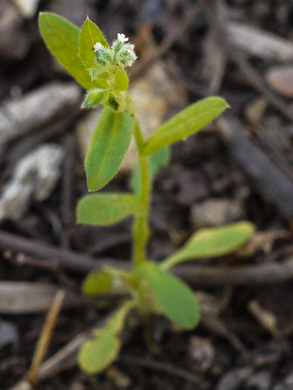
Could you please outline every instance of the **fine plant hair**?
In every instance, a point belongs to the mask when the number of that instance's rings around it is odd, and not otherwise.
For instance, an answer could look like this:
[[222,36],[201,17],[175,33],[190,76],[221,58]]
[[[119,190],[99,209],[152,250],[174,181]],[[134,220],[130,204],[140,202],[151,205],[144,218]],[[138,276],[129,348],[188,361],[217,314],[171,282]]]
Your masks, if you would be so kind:
[[191,105],[169,120],[145,139],[135,112],[135,103],[128,92],[129,80],[125,68],[130,67],[137,59],[133,44],[129,43],[124,34],[118,34],[116,39],[110,46],[98,27],[88,17],[81,29],[56,14],[50,13],[41,13],[39,17],[40,32],[49,50],[77,82],[87,91],[81,108],[93,109],[101,105],[103,110],[91,138],[85,161],[85,167],[89,192],[95,192],[104,187],[117,173],[134,137],[137,150],[137,163],[133,171],[130,191],[126,193],[97,193],[84,196],[79,202],[77,208],[77,222],[81,224],[105,226],[116,223],[129,216],[133,216],[132,237],[132,270],[128,272],[117,268],[109,267],[90,273],[83,283],[82,289],[85,294],[93,296],[104,296],[121,294],[126,297],[102,327],[94,331],[91,338],[83,344],[79,352],[79,364],[82,370],[90,374],[101,372],[117,358],[121,347],[120,335],[130,311],[135,312],[146,319],[153,315],[163,315],[182,329],[190,330],[196,327],[200,319],[200,310],[193,291],[182,281],[169,272],[172,267],[182,262],[191,260],[221,256],[231,253],[248,241],[254,231],[254,226],[245,221],[211,229],[203,229],[194,233],[183,246],[169,257],[159,263],[148,258],[147,246],[151,233],[149,222],[149,214],[153,181],[159,168],[167,166],[170,158],[170,145],[195,134],[221,114],[228,106],[224,99],[217,97],[206,98]]

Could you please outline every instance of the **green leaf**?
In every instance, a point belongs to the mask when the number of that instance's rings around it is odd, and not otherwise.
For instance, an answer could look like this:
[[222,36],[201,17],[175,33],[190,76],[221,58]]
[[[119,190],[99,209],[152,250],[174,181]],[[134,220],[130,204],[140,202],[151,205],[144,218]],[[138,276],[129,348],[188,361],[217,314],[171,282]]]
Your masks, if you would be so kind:
[[127,90],[129,85],[129,79],[126,71],[124,70],[126,69],[122,69],[116,72],[115,71],[114,77],[116,86],[115,89],[122,91]]
[[137,198],[130,194],[124,194],[104,193],[100,194],[88,195],[84,197],[79,201],[77,209],[77,219],[78,223],[90,225],[99,225],[103,226],[115,223],[122,219],[140,212],[140,205]]
[[135,305],[135,301],[126,301],[108,320],[104,328],[98,329],[94,332],[97,337],[95,339],[86,341],[80,349],[78,359],[79,365],[83,371],[89,374],[95,374],[100,372],[109,366],[112,362],[116,360],[121,348],[121,343],[118,336],[121,332],[124,326],[126,317],[129,312]]
[[129,279],[129,275],[125,278],[118,273],[118,272],[114,274],[106,268],[100,271],[93,271],[87,276],[83,282],[82,287],[82,292],[87,295],[92,296],[108,295],[112,294],[125,293],[128,291],[127,286],[127,279]]
[[[150,180],[152,181],[156,174],[158,170],[162,167],[166,167],[168,164],[170,159],[170,155],[171,153],[170,148],[167,146],[150,156],[149,161],[149,171],[150,169],[149,176]],[[134,169],[131,181],[131,187],[137,196],[139,196],[140,190],[139,186],[140,180],[140,173],[138,165],[136,165]]]
[[82,292],[87,295],[91,296],[102,295],[107,295],[112,293],[113,292],[113,288],[112,279],[111,275],[103,270],[101,271],[94,271],[92,272],[88,275],[87,276],[83,282],[82,287]]
[[109,93],[107,90],[99,88],[97,88],[89,91],[86,95],[81,107],[84,108],[94,108],[98,106],[99,104],[103,104],[108,97],[108,93]]
[[222,256],[233,252],[243,246],[252,236],[255,231],[255,226],[249,222],[244,221],[224,226],[215,228],[202,229],[193,234],[192,236],[181,249],[161,263],[162,269],[167,269],[177,264],[187,260],[192,260],[200,258],[206,258]]
[[184,283],[179,279],[163,270],[157,265],[151,262],[149,262],[139,267],[139,272],[141,277],[148,285],[154,296],[155,300],[163,313],[173,322],[187,329],[192,329],[199,323],[199,308],[192,290]]
[[117,112],[122,112],[126,110],[127,106],[127,102],[126,98],[125,93],[124,93],[120,91],[113,91],[108,94],[108,98],[106,100],[104,104],[108,106],[113,110]]
[[121,164],[126,154],[129,147],[132,135],[132,131],[135,121],[134,116],[127,111],[121,113],[117,113],[105,106],[91,139],[85,163],[87,175],[87,179],[89,191],[97,191],[108,183],[118,171]]
[[[96,43],[99,42],[105,47],[110,47],[106,40],[104,36],[96,24],[92,22],[88,17],[81,29],[80,34],[79,41],[80,57],[84,64],[87,69],[91,71],[93,78],[95,78],[95,73],[97,69],[95,60],[96,56],[93,48]],[[115,89],[122,91],[127,90],[129,83],[128,75],[124,69],[114,71]],[[102,74],[104,71],[102,67]],[[99,72],[97,73],[103,77]]]
[[76,26],[58,15],[45,12],[47,13],[40,13],[39,20],[39,26],[41,34],[49,50],[78,83],[82,85],[86,89],[94,88],[97,85],[92,81],[88,72],[84,66],[79,56],[79,44],[78,46],[80,29]]
[[95,61],[96,55],[95,56],[94,46],[97,42],[101,43],[105,47],[110,48],[104,36],[98,27],[88,17],[82,27],[80,32],[79,41],[79,51],[80,57],[83,62],[85,66],[88,70],[95,65]]
[[127,316],[130,310],[134,308],[136,304],[133,300],[128,300],[111,316],[107,322],[106,327],[106,328],[114,334],[117,335],[121,333],[123,329],[125,322]]
[[107,368],[110,364],[114,362],[119,354],[121,347],[121,342],[117,336],[107,329],[100,333],[98,337],[92,340],[89,340],[84,343],[80,349],[78,357],[78,362],[80,367],[85,373],[90,374],[95,374],[100,372]]
[[156,131],[151,135],[144,148],[143,153],[146,155],[153,154],[165,146],[186,138],[191,135],[196,133],[222,113],[228,106],[224,99],[217,97],[210,97],[193,104],[172,118],[164,124]]

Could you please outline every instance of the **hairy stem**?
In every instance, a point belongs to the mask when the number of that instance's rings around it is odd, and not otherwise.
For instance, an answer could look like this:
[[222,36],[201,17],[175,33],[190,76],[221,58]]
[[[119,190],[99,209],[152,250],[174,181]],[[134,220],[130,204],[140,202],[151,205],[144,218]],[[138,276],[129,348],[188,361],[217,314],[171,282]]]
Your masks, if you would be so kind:
[[146,259],[146,246],[150,235],[150,231],[148,221],[150,202],[150,192],[151,186],[149,174],[149,162],[148,157],[142,154],[142,150],[144,142],[141,130],[138,122],[137,121],[134,134],[138,152],[139,167],[140,173],[140,186],[139,197],[141,205],[141,210],[140,214],[136,216],[133,228],[134,252],[133,250],[134,264],[137,265],[142,264]]

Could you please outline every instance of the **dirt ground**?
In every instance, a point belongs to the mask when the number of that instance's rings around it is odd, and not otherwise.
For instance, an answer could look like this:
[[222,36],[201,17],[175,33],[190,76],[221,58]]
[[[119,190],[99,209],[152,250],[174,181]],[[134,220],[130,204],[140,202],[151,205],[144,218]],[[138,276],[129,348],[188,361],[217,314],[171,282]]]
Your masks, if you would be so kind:
[[[0,389],[8,390],[21,380],[29,368],[40,332],[56,291],[66,289],[67,295],[46,358],[53,358],[52,370],[45,367],[38,387],[44,390],[134,389],[139,390],[192,390],[293,390],[293,299],[293,248],[291,223],[293,215],[293,102],[293,2],[289,0],[208,0],[202,1],[164,0],[58,0],[36,1],[30,15],[21,7],[26,1],[0,0],[0,283]],[[118,298],[96,302],[81,295],[80,285],[92,262],[113,261],[128,262],[131,256],[131,219],[107,228],[82,226],[75,223],[75,208],[79,198],[87,192],[79,126],[89,114],[79,109],[82,93],[49,54],[38,32],[37,13],[46,10],[56,12],[81,26],[87,15],[98,24],[110,41],[121,31],[135,43],[139,59],[129,74],[132,83],[145,98],[149,95],[150,112],[164,120],[189,103],[210,95],[220,95],[230,103],[231,109],[200,134],[173,146],[170,166],[160,171],[155,180],[150,220],[153,231],[148,250],[150,259],[161,260],[183,244],[196,229],[247,219],[256,225],[257,232],[246,252],[194,264],[194,280],[192,284],[202,308],[202,321],[194,331],[182,332],[163,318],[154,318],[152,345],[145,345],[143,324],[134,320],[129,324],[121,355],[114,365],[99,376],[86,376],[76,365],[76,348],[59,360],[55,357],[66,345],[103,320],[117,304]],[[45,161],[44,175],[50,179],[42,181],[34,169],[21,184],[21,190],[14,203],[5,203],[5,189],[14,176],[18,165],[25,157],[49,145],[47,161],[44,156],[33,165]],[[130,181],[129,168],[124,168],[106,188],[106,192],[128,190]],[[155,88],[151,69],[154,64],[167,79]],[[162,108],[158,113],[152,102],[152,95],[157,95]],[[141,79],[148,85],[147,93],[139,89]],[[204,269],[206,277],[196,276],[197,269]],[[39,195],[48,185],[47,196]]]

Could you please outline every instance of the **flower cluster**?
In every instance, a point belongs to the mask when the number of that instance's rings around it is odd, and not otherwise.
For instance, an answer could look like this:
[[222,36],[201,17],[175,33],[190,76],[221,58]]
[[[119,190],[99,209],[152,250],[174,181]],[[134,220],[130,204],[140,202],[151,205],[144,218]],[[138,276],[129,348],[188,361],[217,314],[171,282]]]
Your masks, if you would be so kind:
[[126,35],[117,33],[117,38],[112,44],[111,48],[105,47],[98,41],[94,46],[94,50],[96,54],[96,58],[99,65],[107,65],[123,67],[130,67],[136,61],[137,57],[134,51],[134,45],[126,42],[130,39],[124,36]]

